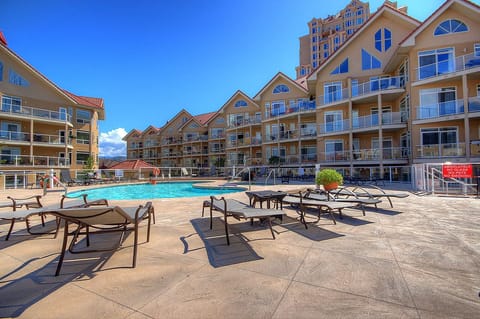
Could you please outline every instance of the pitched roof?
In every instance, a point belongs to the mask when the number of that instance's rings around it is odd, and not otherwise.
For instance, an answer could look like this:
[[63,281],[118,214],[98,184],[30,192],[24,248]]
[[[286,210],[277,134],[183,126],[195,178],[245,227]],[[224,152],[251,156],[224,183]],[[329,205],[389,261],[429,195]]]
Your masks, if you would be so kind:
[[143,132],[137,129],[133,129],[129,131],[122,139],[122,140],[127,141],[128,138],[133,134],[138,133],[140,136],[142,133]]
[[251,103],[258,108],[259,108],[258,104],[254,101],[248,96],[240,90],[237,90],[228,100],[218,111],[218,113],[223,113],[224,110],[227,106],[230,103],[238,96],[249,101]]
[[109,168],[112,169],[118,169],[131,170],[143,168],[154,168],[155,166],[146,162],[142,160],[136,159],[138,160],[126,160],[116,164]]
[[86,106],[95,107],[93,108],[103,109],[104,107],[104,99],[100,98],[81,96],[76,95],[66,90],[62,89],[63,92],[69,96],[79,104]]
[[259,92],[253,97],[254,100],[258,100],[260,97],[271,84],[279,78],[283,78],[287,81],[293,84],[299,88],[301,90],[306,92],[304,93],[308,93],[305,87],[293,80],[282,72],[278,72]]
[[439,16],[455,3],[467,7],[470,11],[476,10],[477,12],[480,11],[480,6],[470,1],[466,0],[447,0],[415,29],[403,40],[400,42],[400,46],[404,47],[413,46],[415,43],[415,37],[419,34],[435,20]]
[[194,116],[194,117],[200,124],[204,125],[213,117],[217,114],[217,111],[213,112],[211,112]]
[[0,43],[1,43],[6,46],[7,46],[7,42],[5,37],[2,31],[0,31]]

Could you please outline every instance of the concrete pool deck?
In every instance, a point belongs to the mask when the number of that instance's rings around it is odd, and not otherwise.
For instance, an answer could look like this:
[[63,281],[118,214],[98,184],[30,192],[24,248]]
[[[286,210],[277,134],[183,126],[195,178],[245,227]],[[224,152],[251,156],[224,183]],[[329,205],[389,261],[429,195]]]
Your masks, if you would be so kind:
[[[145,222],[141,226],[137,268],[131,269],[133,235],[128,235],[120,251],[82,255],[67,255],[60,277],[54,275],[63,236],[24,236],[24,222],[17,223],[10,241],[4,240],[9,224],[0,222],[0,317],[29,318],[340,318],[478,318],[480,311],[480,199],[409,195],[406,199],[393,199],[394,209],[384,200],[377,209],[368,208],[365,216],[358,210],[345,210],[343,220],[337,218],[337,226],[327,216],[307,229],[299,223],[295,209],[283,208],[288,216],[281,225],[275,223],[276,240],[272,239],[269,229],[248,222],[231,220],[231,245],[227,247],[219,212],[214,214],[213,230],[209,230],[208,217],[201,218],[202,202],[208,197],[152,200],[156,214],[156,224],[152,225],[151,241],[145,244]],[[38,190],[1,190],[0,197],[4,202],[7,195],[18,197],[42,193]],[[289,184],[264,187],[253,185],[252,190],[275,189],[284,190],[295,189],[301,186]],[[43,200],[44,204],[57,203],[62,193],[49,193]],[[244,191],[224,196],[249,202]],[[128,206],[144,203],[144,201],[116,201],[110,203]],[[100,244],[111,243],[105,235],[97,240]]]

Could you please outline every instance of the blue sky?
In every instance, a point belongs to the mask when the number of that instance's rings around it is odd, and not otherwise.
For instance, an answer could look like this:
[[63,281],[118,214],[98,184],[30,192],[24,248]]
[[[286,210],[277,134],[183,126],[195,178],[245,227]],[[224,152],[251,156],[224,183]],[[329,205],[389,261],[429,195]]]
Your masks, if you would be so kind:
[[[106,120],[100,122],[100,156],[125,155],[125,147],[121,140],[124,134],[135,128],[142,130],[151,125],[160,127],[183,108],[194,115],[218,110],[238,89],[253,97],[279,70],[295,79],[295,69],[299,60],[299,37],[308,33],[307,22],[314,17],[325,17],[344,8],[351,1],[301,0],[243,0],[239,1],[221,0],[139,0],[135,1],[111,0],[0,0],[0,29],[4,34],[10,48],[59,86],[76,94],[105,98]],[[408,6],[408,14],[422,21],[437,9],[444,0],[398,0],[399,6]],[[375,11],[384,1],[370,1],[370,10]]]

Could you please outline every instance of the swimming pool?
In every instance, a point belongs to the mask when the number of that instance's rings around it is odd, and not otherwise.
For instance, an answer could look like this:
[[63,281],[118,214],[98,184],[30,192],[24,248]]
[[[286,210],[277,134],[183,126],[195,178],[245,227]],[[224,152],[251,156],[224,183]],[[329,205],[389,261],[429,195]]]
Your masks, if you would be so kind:
[[193,184],[198,184],[198,182],[170,182],[166,183],[158,183],[154,185],[149,183],[141,184],[119,185],[95,188],[82,190],[69,193],[69,196],[76,196],[82,194],[88,194],[88,200],[94,200],[104,198],[110,200],[152,199],[161,198],[175,198],[201,196],[216,195],[232,193],[246,190],[242,188],[236,188],[194,187]]

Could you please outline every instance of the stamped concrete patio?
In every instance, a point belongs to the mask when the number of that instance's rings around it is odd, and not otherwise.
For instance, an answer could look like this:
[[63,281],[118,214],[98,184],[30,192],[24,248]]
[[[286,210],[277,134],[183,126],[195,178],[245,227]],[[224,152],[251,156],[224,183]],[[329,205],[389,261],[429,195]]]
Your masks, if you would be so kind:
[[[15,233],[8,242],[4,240],[8,226],[5,222],[0,225],[0,317],[31,318],[337,318],[480,318],[480,199],[419,196],[412,194],[407,199],[394,199],[394,209],[386,202],[381,203],[378,210],[368,209],[365,217],[359,210],[344,210],[345,218],[334,225],[327,216],[306,230],[299,222],[295,210],[285,207],[288,216],[281,225],[274,225],[277,239],[273,240],[268,229],[248,222],[231,221],[231,246],[226,245],[220,214],[215,213],[213,230],[209,230],[208,217],[201,218],[202,201],[207,197],[183,199],[153,200],[156,213],[156,223],[152,228],[151,242],[145,243],[145,232],[141,231],[137,268],[130,268],[133,236],[128,236],[121,250],[111,253],[67,256],[60,277],[54,277],[62,238],[52,239],[52,235],[24,236],[24,223],[17,223]],[[20,197],[41,190],[0,192],[3,202],[8,194]],[[50,193],[43,199],[46,204],[59,201],[60,193]],[[247,202],[245,192],[226,195]],[[294,185],[281,185],[267,188],[287,190],[298,187]],[[143,202],[137,200],[111,203],[126,206]],[[110,244],[103,234],[99,244]]]

